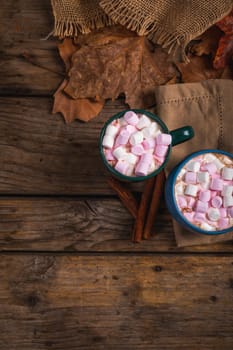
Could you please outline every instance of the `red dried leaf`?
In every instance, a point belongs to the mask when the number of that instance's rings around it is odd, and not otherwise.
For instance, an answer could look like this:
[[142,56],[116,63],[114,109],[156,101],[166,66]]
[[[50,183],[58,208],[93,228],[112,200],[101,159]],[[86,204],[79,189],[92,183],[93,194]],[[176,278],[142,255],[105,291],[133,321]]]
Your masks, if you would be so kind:
[[233,10],[232,10],[229,15],[225,17],[220,21],[216,24],[224,33],[224,35],[220,38],[218,48],[214,60],[213,64],[214,68],[218,69],[226,67],[230,62],[233,56]]

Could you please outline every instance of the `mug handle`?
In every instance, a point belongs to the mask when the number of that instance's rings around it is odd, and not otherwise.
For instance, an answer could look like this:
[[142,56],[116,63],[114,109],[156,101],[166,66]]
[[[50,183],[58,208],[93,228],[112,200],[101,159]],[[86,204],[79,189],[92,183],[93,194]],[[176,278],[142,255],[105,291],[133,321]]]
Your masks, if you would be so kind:
[[194,131],[192,127],[190,126],[186,126],[170,131],[170,133],[172,137],[172,146],[174,146],[184,142],[190,139],[194,136]]

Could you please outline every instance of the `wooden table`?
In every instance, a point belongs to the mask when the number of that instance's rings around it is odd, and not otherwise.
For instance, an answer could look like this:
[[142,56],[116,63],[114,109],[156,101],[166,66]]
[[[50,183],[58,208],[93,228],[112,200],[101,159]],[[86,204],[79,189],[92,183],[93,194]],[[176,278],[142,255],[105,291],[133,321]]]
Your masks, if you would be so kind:
[[[178,249],[175,244],[170,217],[163,204],[155,228],[158,234],[151,240],[136,244],[131,243],[132,219],[106,183],[105,173],[98,154],[97,145],[99,131],[105,120],[114,113],[123,108],[123,101],[108,102],[100,116],[88,124],[77,122],[67,126],[60,115],[51,115],[53,100],[52,96],[62,79],[64,68],[58,54],[55,39],[41,40],[53,29],[53,19],[49,0],[32,1],[26,0],[11,1],[2,0],[0,14],[1,41],[0,120],[0,296],[0,350],[75,349],[100,349],[113,350],[158,349],[197,350],[202,349],[233,350],[233,246],[231,242],[213,245]],[[31,63],[24,58],[30,54]]]

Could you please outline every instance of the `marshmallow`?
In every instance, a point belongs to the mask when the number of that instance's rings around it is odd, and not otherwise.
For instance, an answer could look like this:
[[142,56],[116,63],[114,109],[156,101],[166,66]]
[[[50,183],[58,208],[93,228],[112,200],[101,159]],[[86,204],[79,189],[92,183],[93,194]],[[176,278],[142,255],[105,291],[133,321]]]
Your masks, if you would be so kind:
[[153,159],[149,168],[149,173],[153,172],[157,169],[159,168],[159,164],[156,163],[154,159]]
[[134,155],[140,156],[145,152],[144,148],[142,144],[139,144],[132,146],[131,151]]
[[198,175],[194,172],[187,172],[185,175],[185,182],[188,184],[196,184],[197,176]]
[[124,155],[124,160],[128,163],[134,165],[137,163],[138,159],[139,158],[135,155],[131,153],[126,153],[125,157]]
[[115,167],[115,171],[116,170],[121,173],[125,175],[127,174],[127,170],[129,165],[126,161],[122,160],[120,160],[116,163]]
[[143,142],[143,133],[140,131],[138,131],[134,133],[130,136],[130,144],[133,146],[137,144],[139,144]]
[[110,124],[109,124],[106,129],[105,134],[105,135],[112,136],[113,138],[117,135],[119,128],[117,126]]
[[233,193],[233,185],[224,185],[221,193],[223,197],[224,196],[231,196]]
[[227,212],[230,217],[233,218],[233,207],[229,207],[228,209],[227,207]]
[[155,153],[154,157],[158,164],[160,165],[164,163],[165,159],[165,157],[163,157],[157,156]]
[[222,198],[220,196],[216,196],[212,198],[211,202],[212,206],[216,208],[220,208],[222,204]]
[[145,150],[152,149],[154,149],[155,145],[155,139],[151,138],[149,138],[145,140],[142,142],[142,144]]
[[153,160],[153,156],[149,153],[146,153],[142,155],[140,160],[136,166],[135,171],[136,176],[146,176],[148,173],[150,167]]
[[186,172],[187,171],[183,168],[182,168],[177,177],[177,179],[181,179]]
[[132,111],[127,111],[124,115],[123,117],[124,119],[128,124],[135,125],[138,123],[139,119],[137,114]]
[[126,171],[126,175],[129,176],[133,176],[134,174],[134,165],[133,164],[129,164],[129,165]]
[[219,222],[218,223],[220,229],[224,229],[228,227],[229,225],[229,219],[227,218],[220,218]]
[[214,231],[215,229],[216,228],[212,226],[205,222],[201,224],[200,227],[202,229],[208,231]]
[[160,157],[164,157],[166,155],[168,148],[169,147],[161,144],[159,144],[155,146],[155,154]]
[[218,170],[221,170],[225,165],[216,157],[214,161],[215,164]]
[[178,196],[178,203],[180,208],[186,208],[187,206],[187,201],[185,196]]
[[193,208],[195,203],[196,203],[196,200],[192,197],[187,197],[187,204],[188,208],[192,209]]
[[200,191],[199,195],[199,199],[203,202],[208,202],[210,200],[211,196],[211,192],[208,190],[204,190]]
[[196,222],[200,223],[204,223],[206,222],[206,218],[204,213],[200,213],[199,212],[195,213],[193,218]]
[[126,145],[129,139],[130,135],[130,133],[126,130],[121,130],[119,135],[116,138],[114,146],[117,147],[121,145]]
[[207,212],[208,208],[208,204],[207,202],[203,202],[199,200],[198,200],[196,204],[196,211],[200,213],[204,213]]
[[105,154],[105,156],[107,160],[111,161],[115,160],[115,157],[113,155],[111,150],[109,149],[108,149],[104,152]]
[[112,136],[108,135],[104,135],[102,143],[103,146],[109,149],[111,149],[113,147],[114,143],[114,138]]
[[172,138],[170,134],[169,134],[162,133],[158,135],[156,139],[156,143],[159,145],[162,145],[167,146],[171,144],[172,140]]
[[233,206],[233,198],[232,194],[231,196],[226,195],[228,196],[224,196],[223,199],[223,207],[225,208]]
[[186,166],[186,168],[188,171],[197,172],[200,170],[200,162],[196,161],[190,161]]
[[210,189],[218,191],[222,191],[223,187],[223,181],[221,179],[217,178],[213,178],[210,185]]
[[119,159],[123,159],[126,155],[127,152],[126,151],[124,147],[122,146],[117,147],[116,149],[114,149],[112,153],[113,153],[113,156],[119,160]]
[[175,185],[175,192],[177,195],[181,195],[185,192],[184,191],[185,184],[182,182],[178,183]]
[[223,207],[219,208],[221,218],[222,217],[223,218],[227,216],[227,212],[226,208],[221,208]]
[[203,164],[205,165],[201,168],[204,168],[201,170],[205,170],[209,172],[209,174],[213,174],[216,173],[217,169],[216,165],[214,164],[216,163],[211,162],[213,163],[209,163]]
[[215,155],[211,153],[208,153],[204,155],[204,159],[207,163],[212,162],[215,160],[216,160],[216,156]]
[[223,167],[222,170],[222,178],[225,180],[232,180],[233,178],[233,168]]
[[197,172],[197,182],[200,183],[207,183],[209,180],[209,173],[207,172]]
[[156,137],[160,134],[161,134],[161,130],[159,124],[155,122],[152,122],[149,129],[150,129],[150,133],[151,137],[155,138]]
[[208,216],[211,221],[218,221],[220,218],[221,217],[219,209],[217,208],[210,207],[208,210]]
[[198,189],[198,186],[192,184],[188,184],[185,189],[185,194],[190,196],[194,196],[195,197],[197,193]]
[[183,215],[188,221],[192,221],[193,219],[194,213],[192,212],[184,212]]
[[150,118],[145,115],[141,115],[141,117],[139,119],[138,124],[137,122],[136,126],[138,129],[142,129],[150,126],[151,124],[151,118]]
[[151,138],[152,136],[152,132],[150,127],[145,127],[147,128],[144,128],[140,131],[142,132],[145,139]]

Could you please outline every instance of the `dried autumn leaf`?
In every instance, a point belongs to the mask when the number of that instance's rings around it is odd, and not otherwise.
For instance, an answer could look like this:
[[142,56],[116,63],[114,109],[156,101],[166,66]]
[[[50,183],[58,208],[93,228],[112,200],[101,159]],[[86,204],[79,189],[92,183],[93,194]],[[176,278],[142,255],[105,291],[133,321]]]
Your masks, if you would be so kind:
[[211,55],[211,57],[214,57],[216,53],[218,46],[219,39],[220,39],[222,35],[222,31],[216,26],[212,26],[206,31],[189,44],[189,52],[193,55],[199,56],[206,55]]
[[176,63],[177,66],[180,72],[182,77],[181,81],[184,83],[193,82],[198,82],[209,79],[216,79],[221,78],[222,70],[217,70],[212,67],[212,59],[209,57],[205,55],[201,56],[195,56],[189,57],[190,61],[188,64],[182,63]]
[[[63,90],[67,84],[66,78],[59,87],[54,96],[53,114],[57,113],[61,113],[67,123],[69,123],[76,119],[82,120],[87,122],[97,116],[102,109],[104,105],[104,101],[94,101],[90,99],[77,99],[75,100],[69,97]],[[64,63],[67,71],[70,67],[71,63],[71,57],[73,53],[77,50],[77,46],[74,44],[72,39],[66,37],[62,43],[58,45],[60,55]]]
[[[72,55],[72,66],[69,72],[69,81],[64,90],[68,94],[74,98],[87,98],[114,99],[118,97],[121,93],[125,93],[126,101],[131,108],[145,108],[154,101],[154,90],[155,86],[164,84],[172,78],[176,73],[175,69],[167,54],[160,49],[155,49],[145,37],[139,37],[131,34],[126,37],[125,34],[121,36],[116,32],[109,34],[112,38],[109,41],[106,35],[102,44],[101,40],[96,42],[92,41],[88,44],[84,45]],[[113,39],[117,36],[117,40]]]
[[216,24],[224,33],[224,35],[220,38],[218,47],[215,58],[214,59],[213,65],[216,69],[220,69],[226,67],[230,62],[233,56],[233,9],[228,16],[226,16],[220,21]]
[[89,99],[75,99],[77,100],[72,99],[63,92],[63,90],[67,83],[67,80],[64,80],[54,95],[54,102],[52,114],[59,113],[59,112],[63,115],[66,122],[69,123],[76,119],[78,119],[86,122],[92,119],[99,114],[102,109],[104,105],[104,101],[92,101]]

